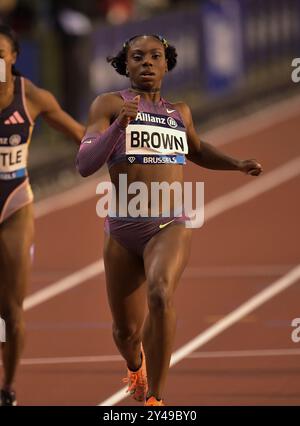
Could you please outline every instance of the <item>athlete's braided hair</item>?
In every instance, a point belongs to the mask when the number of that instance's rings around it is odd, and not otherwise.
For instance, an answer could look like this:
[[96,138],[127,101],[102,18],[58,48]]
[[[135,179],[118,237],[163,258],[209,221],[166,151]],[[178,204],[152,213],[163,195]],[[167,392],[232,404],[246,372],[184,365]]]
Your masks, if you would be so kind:
[[[17,56],[19,55],[20,51],[20,47],[17,35],[13,29],[9,26],[4,24],[0,24],[0,35],[3,35],[8,38],[11,44],[13,53],[14,52],[16,52]],[[12,65],[12,74],[18,76],[22,74],[16,69],[14,65]]]
[[[143,37],[145,35],[135,35],[126,41],[123,45],[122,50],[120,50],[116,56],[112,57],[108,57],[107,60],[116,70],[119,74],[128,76],[126,69],[126,65],[127,57],[128,50],[132,41],[139,37]],[[177,53],[175,47],[169,44],[167,40],[161,36],[152,34],[148,36],[158,39],[163,45],[165,50],[165,54],[167,62],[168,71],[172,70],[176,65],[177,61]]]

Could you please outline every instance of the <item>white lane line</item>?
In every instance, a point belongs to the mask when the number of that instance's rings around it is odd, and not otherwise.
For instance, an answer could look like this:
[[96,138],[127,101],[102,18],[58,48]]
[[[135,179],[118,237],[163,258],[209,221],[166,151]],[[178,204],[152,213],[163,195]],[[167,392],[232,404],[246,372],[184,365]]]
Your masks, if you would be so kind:
[[255,277],[274,277],[280,276],[284,274],[293,267],[295,266],[294,264],[284,265],[277,264],[272,265],[270,264],[266,265],[260,264],[262,265],[226,265],[222,266],[218,265],[214,265],[197,267],[190,267],[186,268],[183,274],[183,278],[195,278],[204,277],[208,278],[211,277],[215,278],[219,277],[223,278],[246,277],[250,278]]
[[95,178],[89,178],[86,182],[82,182],[79,186],[75,187],[63,192],[49,197],[34,204],[34,214],[36,219],[41,218],[47,215],[58,211],[75,205],[88,200],[96,196],[96,188],[99,183],[106,180],[110,179],[107,173],[105,173]]
[[277,280],[266,288],[249,299],[229,314],[209,328],[204,332],[200,334],[174,353],[171,360],[171,365],[175,365],[177,363],[187,355],[206,343],[210,340],[253,311],[266,302],[274,297],[281,292],[295,283],[300,279],[300,264],[299,264],[285,275],[281,278]]
[[[176,365],[176,364],[209,341],[230,327],[242,318],[262,305],[293,284],[300,280],[300,265],[298,265],[284,276],[270,285],[268,287],[249,299],[226,316],[190,341],[172,354],[170,366]],[[111,406],[117,404],[128,396],[126,392],[126,386],[99,404],[99,406]]]
[[[190,354],[185,358],[191,359],[230,358],[253,357],[294,356],[300,355],[300,349],[265,349],[261,350],[245,350],[225,351],[195,352]],[[27,358],[21,359],[21,365],[29,365],[31,366],[40,365],[75,364],[101,363],[116,362],[124,362],[123,356],[117,355],[103,355],[97,356],[94,355],[90,356],[57,357]]]
[[[232,191],[209,202],[205,207],[205,223],[217,216],[237,206],[242,204],[267,191],[295,177],[300,174],[300,156],[294,159],[256,179],[252,182],[246,184]],[[37,292],[26,298],[24,304],[24,309],[29,309],[79,284],[104,272],[103,259],[99,260],[100,263],[96,262]]]
[[23,305],[24,310],[28,310],[58,295],[77,286],[103,272],[104,272],[104,263],[103,259],[99,259],[99,260],[76,272],[50,285],[43,289],[38,291],[31,295],[26,298]]
[[[205,132],[199,134],[200,138],[207,141],[215,146],[220,146],[229,143],[234,142],[240,138],[245,138],[278,124],[286,121],[289,119],[299,115],[300,107],[300,95],[290,99],[282,101],[241,118],[225,124],[217,126],[212,130]],[[104,168],[103,174],[96,178],[88,178],[88,182],[83,181],[79,186],[66,191],[60,194],[54,195],[35,203],[35,217],[40,218],[57,211],[77,204],[92,198],[96,195],[96,187],[99,182],[109,179],[108,173]]]
[[230,358],[253,357],[259,357],[294,356],[300,356],[300,349],[263,349],[261,350],[247,350],[225,351],[198,352],[194,352],[186,357],[190,359],[209,358]]
[[296,157],[296,158],[259,177],[257,180],[250,182],[236,189],[213,200],[204,206],[205,222],[226,211],[242,204],[286,182],[292,179],[300,174],[300,157]]
[[280,124],[294,117],[299,116],[300,106],[300,96],[294,96],[296,97],[279,102],[274,105],[272,105],[241,118],[217,127],[200,135],[201,139],[206,139],[211,142],[214,146],[219,146],[236,141],[236,140],[248,137],[256,133],[266,130],[274,125]]
[[101,356],[81,356],[67,357],[35,358],[21,359],[21,365],[46,365],[69,364],[93,363],[121,362],[124,359],[119,355],[105,355]]

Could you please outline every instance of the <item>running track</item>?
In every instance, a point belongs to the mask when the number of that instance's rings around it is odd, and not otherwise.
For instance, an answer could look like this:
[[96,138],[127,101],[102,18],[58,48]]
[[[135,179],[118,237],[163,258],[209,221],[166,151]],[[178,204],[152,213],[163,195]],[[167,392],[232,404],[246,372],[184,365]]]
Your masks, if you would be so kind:
[[[227,153],[242,158],[255,157],[263,164],[264,173],[259,179],[232,172],[216,172],[202,169],[189,163],[185,175],[186,181],[205,181],[206,222],[203,228],[195,230],[190,261],[176,294],[178,323],[175,347],[174,365],[170,370],[165,396],[167,405],[300,405],[300,344],[291,341],[291,320],[300,316],[299,224],[300,210],[299,196],[300,174],[300,97],[204,135],[207,140],[221,146]],[[123,397],[121,380],[126,368],[118,355],[111,336],[111,320],[106,297],[102,262],[103,220],[96,217],[95,177],[83,181],[83,187],[36,205],[36,246],[32,285],[25,303],[27,328],[27,343],[17,380],[18,400],[21,405],[94,405],[101,404],[134,405],[131,400]],[[52,297],[53,283],[58,294]],[[261,293],[269,287],[269,293]]]

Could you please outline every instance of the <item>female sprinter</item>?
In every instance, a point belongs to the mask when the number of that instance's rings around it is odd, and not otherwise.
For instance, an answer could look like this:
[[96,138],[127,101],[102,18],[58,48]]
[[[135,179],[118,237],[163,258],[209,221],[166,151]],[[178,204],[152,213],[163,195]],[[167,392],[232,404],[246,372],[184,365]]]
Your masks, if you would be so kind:
[[32,201],[33,197],[28,178],[27,167],[27,154],[36,116],[41,115],[49,125],[69,136],[79,143],[84,133],[84,128],[63,111],[52,94],[35,86],[32,82],[16,74],[14,67],[19,51],[19,46],[15,33],[8,27],[0,24],[0,56],[4,61],[6,75],[5,82],[0,81],[0,315],[6,324],[6,342],[2,344],[2,356],[4,375],[2,388],[0,392],[0,405],[16,405],[16,400],[13,383],[24,342],[24,325],[22,305],[27,290],[31,263],[30,249],[33,243],[34,226]]
[[[122,194],[118,192],[119,176],[126,175],[128,186],[134,182],[142,182],[150,190],[152,182],[183,183],[183,169],[185,157],[200,166],[220,170],[235,170],[254,175],[261,174],[261,166],[254,160],[236,160],[225,155],[208,144],[199,140],[195,130],[189,106],[181,102],[171,104],[160,96],[161,87],[164,75],[176,66],[176,49],[160,36],[152,35],[137,35],[128,40],[116,57],[108,59],[117,72],[129,78],[130,87],[120,92],[108,93],[98,96],[91,106],[87,131],[77,156],[77,167],[82,176],[87,176],[95,172],[107,161],[109,167],[111,180],[116,189],[118,204]],[[124,217],[108,215],[105,226],[106,234],[104,257],[108,296],[113,319],[113,335],[115,342],[127,365],[128,373],[127,377],[128,389],[134,398],[150,406],[163,405],[163,393],[168,371],[174,338],[176,318],[173,302],[174,293],[189,257],[191,237],[191,229],[185,226],[185,214],[178,215],[174,208],[169,217]],[[150,210],[152,199],[147,201]],[[160,214],[165,206],[160,205]]]

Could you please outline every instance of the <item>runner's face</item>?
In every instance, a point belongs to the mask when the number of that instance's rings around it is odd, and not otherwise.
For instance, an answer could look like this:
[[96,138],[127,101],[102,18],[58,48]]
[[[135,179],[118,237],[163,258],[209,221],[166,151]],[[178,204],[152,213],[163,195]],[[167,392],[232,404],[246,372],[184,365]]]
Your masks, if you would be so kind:
[[4,59],[6,66],[6,75],[12,74],[11,73],[11,68],[13,64],[15,64],[17,56],[16,52],[13,52],[12,46],[10,41],[6,36],[2,35],[0,35],[0,58]]
[[162,79],[167,71],[167,61],[165,57],[165,50],[163,44],[158,40],[152,37],[145,36],[133,40],[130,44],[127,55],[127,68],[129,73],[129,77],[132,82],[134,82],[137,87],[143,89],[160,88]]

